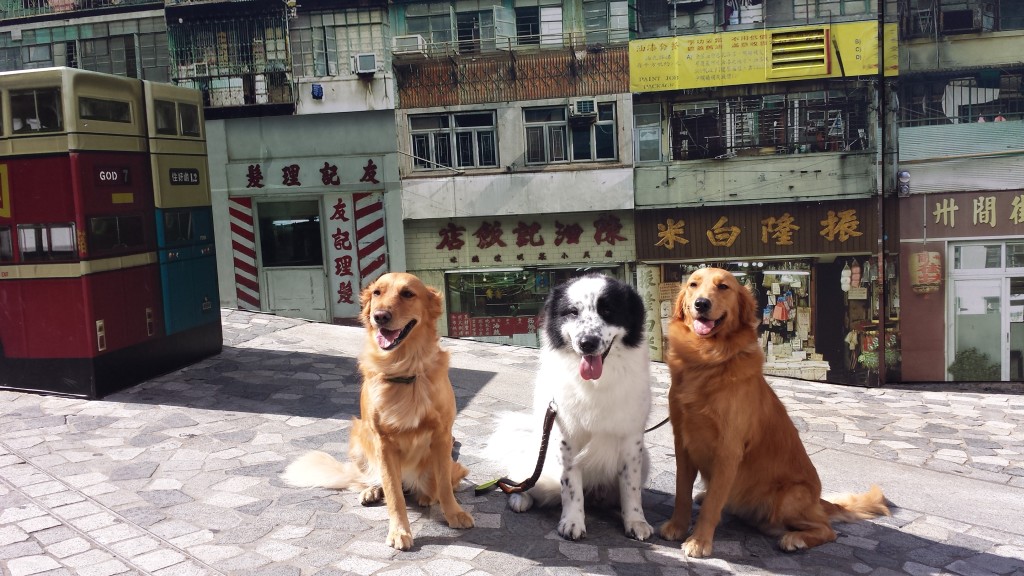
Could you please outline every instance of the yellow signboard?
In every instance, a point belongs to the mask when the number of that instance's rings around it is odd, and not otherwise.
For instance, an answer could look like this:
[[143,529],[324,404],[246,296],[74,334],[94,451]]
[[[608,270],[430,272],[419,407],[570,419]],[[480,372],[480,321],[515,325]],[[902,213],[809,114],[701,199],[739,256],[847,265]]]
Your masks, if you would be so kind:
[[[878,72],[877,22],[850,22],[837,24],[775,29],[764,29],[630,41],[630,88],[632,92],[646,92],[727,86],[780,81],[796,78],[835,78],[874,75]],[[898,75],[897,24],[885,24],[885,75]]]

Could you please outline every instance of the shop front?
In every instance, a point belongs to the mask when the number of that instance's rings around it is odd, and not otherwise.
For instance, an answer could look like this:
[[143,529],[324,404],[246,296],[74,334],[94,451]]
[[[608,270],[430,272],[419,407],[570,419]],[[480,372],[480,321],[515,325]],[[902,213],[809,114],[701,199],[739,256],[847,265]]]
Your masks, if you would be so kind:
[[347,322],[358,318],[360,289],[388,269],[383,185],[377,176],[375,159],[343,157],[299,157],[230,164],[226,167],[230,189],[228,199],[237,305],[241,308],[324,322]]
[[[660,320],[652,334],[651,345],[653,357],[662,358],[669,319],[680,285],[693,270],[709,265],[731,270],[759,303],[759,338],[766,357],[765,373],[777,376],[865,385],[877,382],[879,357],[887,356],[888,377],[899,368],[899,295],[895,290],[882,291],[883,280],[896,278],[895,260],[883,264],[873,253],[877,248],[877,202],[873,199],[660,209],[637,211],[638,282],[650,313]],[[887,336],[883,353],[882,334]]]
[[539,344],[537,333],[544,301],[551,288],[570,278],[590,273],[601,273],[632,282],[630,263],[635,259],[632,215],[626,211],[611,211],[423,220],[408,220],[405,227],[409,269],[430,284],[444,290],[446,312],[440,328],[445,336],[535,347]]
[[900,199],[901,252],[908,254],[901,280],[906,321],[903,326],[903,380],[908,382],[963,381],[1024,381],[1024,191],[1014,190],[923,194]]

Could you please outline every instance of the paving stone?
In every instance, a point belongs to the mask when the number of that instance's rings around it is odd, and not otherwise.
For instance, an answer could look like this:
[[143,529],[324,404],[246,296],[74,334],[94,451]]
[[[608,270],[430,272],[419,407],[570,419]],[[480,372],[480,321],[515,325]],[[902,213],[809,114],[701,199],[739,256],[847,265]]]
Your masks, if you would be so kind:
[[[529,410],[529,399],[493,391],[530,382],[538,369],[536,350],[444,338],[452,356],[452,379],[460,411],[456,420],[454,454],[472,470],[456,497],[475,516],[476,526],[468,530],[449,529],[437,506],[421,507],[407,499],[416,544],[403,553],[386,545],[388,509],[360,506],[358,492],[291,489],[278,478],[287,463],[306,449],[320,449],[345,459],[352,416],[358,415],[359,377],[355,362],[365,337],[361,328],[318,324],[234,310],[222,312],[226,345],[222,354],[94,402],[0,391],[0,571],[60,575],[192,576],[388,574],[672,576],[738,574],[804,576],[874,576],[939,574],[1024,576],[1024,529],[1010,525],[997,529],[993,519],[953,513],[956,495],[935,491],[933,504],[909,508],[897,500],[893,516],[854,524],[837,523],[838,541],[804,552],[785,554],[772,539],[727,516],[717,530],[712,559],[686,559],[676,542],[637,542],[623,537],[618,512],[587,501],[587,539],[572,543],[557,536],[558,507],[513,514],[503,493],[474,496],[470,484],[504,473],[484,456],[484,445],[500,412]],[[866,389],[769,377],[812,453],[829,450],[854,456],[912,487],[919,474],[949,475],[951,482],[970,481],[987,495],[1024,494],[1024,395],[961,390],[935,385]],[[670,426],[645,437],[652,465],[643,504],[649,521],[656,526],[672,514],[675,485],[674,448]],[[653,425],[667,413],[668,374],[663,364],[652,365]]]

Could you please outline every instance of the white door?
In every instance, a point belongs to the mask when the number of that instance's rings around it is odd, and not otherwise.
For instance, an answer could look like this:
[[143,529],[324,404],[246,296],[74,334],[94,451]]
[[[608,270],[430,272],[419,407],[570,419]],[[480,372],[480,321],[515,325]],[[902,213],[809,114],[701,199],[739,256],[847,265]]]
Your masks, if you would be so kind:
[[260,201],[255,208],[258,231],[259,264],[261,292],[266,295],[264,306],[266,311],[284,316],[320,321],[329,321],[327,298],[327,275],[324,264],[323,237],[320,201],[311,200]]
[[265,270],[265,285],[267,290],[269,311],[277,315],[323,322],[328,321],[325,274],[322,267],[304,267],[302,268],[273,268]]
[[952,381],[1001,381],[1021,379],[1022,365],[1021,353],[1024,345],[1024,278],[986,278],[982,279],[958,279],[954,281],[954,292],[950,310],[953,321],[950,330],[948,362],[947,369]]

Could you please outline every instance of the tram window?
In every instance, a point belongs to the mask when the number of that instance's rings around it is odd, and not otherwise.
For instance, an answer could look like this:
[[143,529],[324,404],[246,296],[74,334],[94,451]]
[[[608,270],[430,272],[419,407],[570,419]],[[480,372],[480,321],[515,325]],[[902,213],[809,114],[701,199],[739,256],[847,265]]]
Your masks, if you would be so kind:
[[53,261],[72,260],[76,259],[75,228],[73,223],[60,224],[44,224],[18,225],[19,250],[22,261]]
[[177,135],[176,111],[174,102],[162,100],[154,100],[154,110],[156,126],[156,132],[159,134],[172,135]]
[[93,98],[79,97],[79,115],[82,120],[94,120],[125,123],[132,123],[131,108],[130,103],[122,101],[108,100],[104,100]]
[[2,226],[0,229],[0,262],[8,262],[13,260],[13,250],[11,230],[9,226]]
[[193,239],[192,214],[191,210],[182,210],[180,211],[168,211],[164,213],[164,225],[165,243],[169,245],[179,243],[191,241]]
[[261,253],[263,266],[268,267],[299,266],[323,266],[319,209],[316,201],[287,202],[262,203],[258,205]]
[[51,132],[63,130],[63,120],[61,115],[60,92],[58,88],[23,90],[10,92],[10,100],[13,129],[14,133]]
[[186,104],[179,104],[179,111],[181,119],[181,135],[197,137],[201,135],[200,131],[199,112],[198,106]]
[[100,255],[106,252],[117,252],[140,248],[145,245],[145,235],[141,216],[124,215],[122,216],[110,216],[94,217],[89,219],[89,246],[91,255]]

